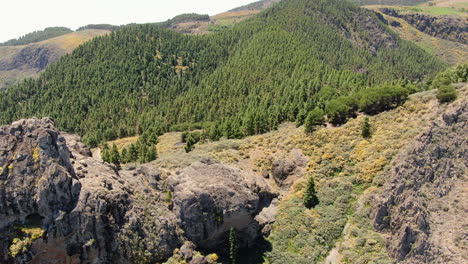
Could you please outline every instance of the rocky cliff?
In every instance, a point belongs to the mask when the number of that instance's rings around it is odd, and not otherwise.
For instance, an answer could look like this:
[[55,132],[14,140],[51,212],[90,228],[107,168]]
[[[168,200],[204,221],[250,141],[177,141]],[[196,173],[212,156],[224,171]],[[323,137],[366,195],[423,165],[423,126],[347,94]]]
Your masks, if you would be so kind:
[[390,255],[400,263],[466,263],[467,241],[467,232],[468,222],[465,215],[468,204],[466,197],[468,188],[467,179],[468,142],[466,136],[468,116],[466,99],[446,108],[440,119],[434,121],[427,130],[418,137],[412,145],[408,147],[394,160],[388,180],[384,186],[384,190],[379,196],[374,216],[374,227],[387,235],[387,248]]
[[465,18],[461,18],[441,15],[439,16],[431,16],[431,15],[415,13],[403,14],[398,13],[396,10],[388,8],[381,8],[380,11],[385,14],[394,17],[403,19],[411,25],[420,31],[432,36],[439,38],[464,44],[468,44],[468,29],[467,22]]
[[52,118],[21,120],[0,128],[0,230],[3,235],[0,240],[0,263],[152,263],[162,261],[170,257],[175,249],[181,246],[185,240],[193,240],[197,246],[214,251],[221,251],[230,227],[237,228],[242,243],[253,243],[262,228],[253,218],[268,206],[275,195],[269,190],[260,177],[249,175],[243,171],[207,160],[191,165],[167,180],[161,178],[160,173],[149,166],[128,166],[123,170],[117,171],[115,167],[97,160],[90,155],[90,151],[80,142],[77,136],[61,133],[56,128]]

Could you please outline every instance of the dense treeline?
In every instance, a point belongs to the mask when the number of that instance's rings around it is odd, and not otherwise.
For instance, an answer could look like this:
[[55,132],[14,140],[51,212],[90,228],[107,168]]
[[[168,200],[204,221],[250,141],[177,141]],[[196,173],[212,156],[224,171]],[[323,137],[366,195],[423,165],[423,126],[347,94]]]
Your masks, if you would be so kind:
[[0,46],[11,46],[24,45],[49,39],[63,35],[64,35],[74,31],[70,29],[65,27],[48,27],[43,30],[35,31],[31,33],[29,33],[16,39],[12,39],[0,44]]
[[[375,18],[373,13],[342,0],[289,0],[278,4],[255,17],[219,33],[201,36],[185,36],[154,24],[126,26],[106,36],[95,38],[47,69],[37,80],[27,80],[5,92],[0,98],[0,123],[7,123],[22,117],[33,116],[53,116],[60,128],[83,135],[88,144],[95,146],[104,141],[151,131],[158,135],[172,128],[183,131],[190,127],[204,128],[209,138],[215,140],[221,137],[236,138],[269,131],[285,121],[297,121],[301,125],[311,110],[318,108],[337,115],[336,124],[348,117],[361,106],[369,112],[384,110],[399,103],[400,97],[390,92],[391,103],[380,110],[370,103],[366,105],[360,90],[371,93],[384,82],[396,92],[401,79],[421,81],[439,71],[445,66],[438,60],[410,43],[400,40]],[[392,43],[388,44],[372,38],[367,31],[368,27],[380,32],[375,35],[386,34]],[[352,94],[360,94],[361,105],[342,103]],[[348,113],[343,118],[338,115],[344,112]]]
[[429,0],[352,0],[355,2],[359,4],[360,5],[401,5],[405,6],[416,5],[427,2],[431,1]]
[[193,13],[189,13],[191,14],[183,14],[176,16],[175,17],[164,22],[159,23],[160,26],[168,28],[178,24],[187,22],[192,21],[210,21],[210,16],[208,15],[204,15]]
[[76,31],[80,31],[90,29],[104,30],[108,30],[111,31],[116,30],[120,28],[120,26],[113,25],[109,24],[88,24],[90,25],[83,26],[78,28]]
[[468,64],[462,64],[452,68],[451,68],[439,73],[433,81],[432,84],[432,88],[438,88],[439,86],[452,84],[459,83],[468,82]]
[[146,163],[155,160],[157,156],[156,144],[158,143],[157,133],[153,131],[149,130],[144,132],[135,143],[130,144],[130,146],[122,148],[120,152],[115,144],[112,145],[112,148],[109,148],[108,144],[105,142],[101,148],[102,152],[101,155],[102,159],[106,162],[115,164],[120,170],[120,164],[133,163]]

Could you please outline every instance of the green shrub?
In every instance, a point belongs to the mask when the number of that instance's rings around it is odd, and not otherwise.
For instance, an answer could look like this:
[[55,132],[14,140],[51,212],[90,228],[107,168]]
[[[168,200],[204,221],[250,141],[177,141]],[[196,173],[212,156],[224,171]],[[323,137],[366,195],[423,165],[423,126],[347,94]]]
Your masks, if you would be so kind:
[[432,83],[432,87],[435,88],[455,83],[459,83],[466,82],[468,81],[468,64],[461,64],[463,65],[459,65],[455,68],[449,69],[443,72],[439,73],[433,81]]
[[186,143],[187,138],[190,132],[188,131],[186,131],[182,133],[181,136],[181,142]]
[[382,85],[363,90],[358,93],[359,103],[358,101],[359,110],[368,114],[374,115],[379,113],[383,111],[389,110],[400,105],[405,102],[410,92],[405,88],[401,86],[397,85]]
[[201,133],[197,132],[189,133],[186,139],[186,144],[184,148],[186,152],[187,153],[193,150],[194,149],[194,145],[199,142],[201,137]]
[[306,133],[310,133],[314,131],[316,126],[320,126],[324,124],[324,112],[323,110],[319,108],[316,108],[310,112],[309,113],[306,118],[305,121],[305,129]]
[[236,233],[235,229],[231,227],[230,229],[229,236],[229,263],[232,264],[236,264],[237,262],[237,244]]
[[335,125],[340,125],[346,123],[347,119],[348,119],[351,108],[351,107],[346,104],[341,98],[340,98],[333,100],[328,103],[325,109],[329,122],[330,122]]
[[445,85],[438,88],[437,94],[436,96],[440,103],[446,103],[454,101],[457,97],[457,92],[455,88],[453,86],[449,85]]

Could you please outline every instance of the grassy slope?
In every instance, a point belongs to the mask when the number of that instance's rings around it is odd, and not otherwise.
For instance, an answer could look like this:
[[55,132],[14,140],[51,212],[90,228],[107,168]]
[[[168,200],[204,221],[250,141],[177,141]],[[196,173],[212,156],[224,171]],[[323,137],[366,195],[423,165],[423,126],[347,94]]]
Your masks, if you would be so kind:
[[[84,30],[82,31],[74,32],[64,35],[43,41],[26,45],[16,46],[0,46],[0,63],[3,62],[12,60],[21,50],[27,47],[46,47],[53,50],[60,56],[67,54],[83,43],[95,37],[107,34],[110,31],[104,30]],[[30,77],[34,77],[38,75],[37,69],[26,66],[6,71],[0,71],[0,90],[4,87],[8,86],[24,78]]]
[[455,15],[459,16],[468,17],[468,2],[465,0],[436,0],[425,3],[415,6],[416,10],[418,9],[422,10],[417,12],[424,12],[429,14],[438,15]]

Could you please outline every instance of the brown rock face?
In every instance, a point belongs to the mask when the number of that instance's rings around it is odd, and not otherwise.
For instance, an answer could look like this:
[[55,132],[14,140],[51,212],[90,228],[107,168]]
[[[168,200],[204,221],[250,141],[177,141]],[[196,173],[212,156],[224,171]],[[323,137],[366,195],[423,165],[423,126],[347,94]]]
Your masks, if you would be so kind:
[[464,263],[468,261],[466,257],[467,248],[466,242],[468,222],[466,218],[466,209],[468,205],[466,194],[468,189],[467,178],[468,143],[467,138],[468,105],[466,101],[460,101],[448,108],[441,118],[432,124],[430,128],[416,140],[415,144],[403,152],[393,163],[389,182],[384,186],[385,190],[380,197],[379,202],[374,213],[374,227],[378,230],[389,234],[388,248],[391,255],[401,263]]

